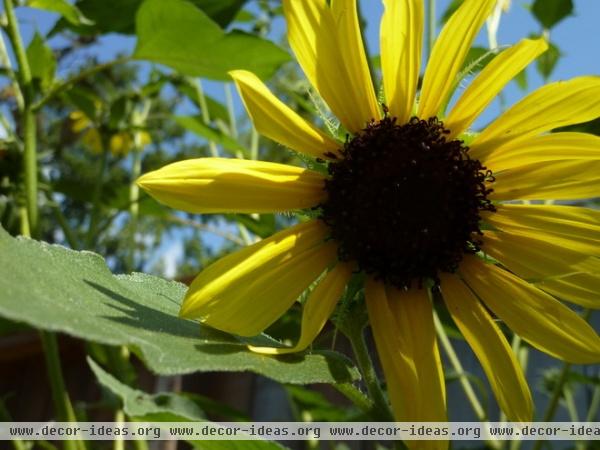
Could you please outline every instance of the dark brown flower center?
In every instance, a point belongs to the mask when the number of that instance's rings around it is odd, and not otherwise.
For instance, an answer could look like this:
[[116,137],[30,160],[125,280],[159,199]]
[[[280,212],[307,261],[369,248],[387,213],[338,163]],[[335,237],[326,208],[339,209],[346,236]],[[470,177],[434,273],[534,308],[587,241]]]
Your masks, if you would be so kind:
[[409,123],[399,126],[393,118],[387,117],[378,122],[372,122],[353,138],[348,140],[341,150],[342,157],[329,164],[330,178],[326,181],[327,201],[320,205],[320,217],[331,229],[331,237],[339,243],[339,259],[356,261],[361,270],[397,287],[405,288],[416,282],[420,287],[427,278],[437,283],[440,272],[455,272],[465,253],[479,252],[481,244],[480,212],[496,210],[488,198],[490,191],[485,182],[493,176],[478,160],[470,159],[468,149],[461,140],[446,140],[448,132],[437,118],[427,120],[411,119]]

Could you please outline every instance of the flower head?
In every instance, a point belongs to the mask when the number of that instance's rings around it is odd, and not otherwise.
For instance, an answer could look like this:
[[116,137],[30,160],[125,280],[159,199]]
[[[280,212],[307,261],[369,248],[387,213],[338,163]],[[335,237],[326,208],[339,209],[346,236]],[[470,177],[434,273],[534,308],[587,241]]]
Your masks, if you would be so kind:
[[565,300],[588,307],[598,307],[600,213],[586,208],[514,202],[518,200],[578,200],[598,195],[600,138],[580,133],[547,133],[559,127],[600,117],[600,77],[586,77],[546,85],[510,108],[466,144],[465,132],[510,80],[547,49],[546,41],[526,39],[498,54],[475,78],[447,114],[445,108],[456,87],[457,76],[476,36],[497,0],[466,0],[448,21],[434,46],[418,93],[424,16],[422,0],[383,0],[386,7],[381,24],[381,58],[386,106],[377,102],[361,39],[355,0],[283,0],[289,41],[305,74],[349,134],[342,143],[304,120],[275,97],[255,75],[241,70],[231,73],[256,128],[264,135],[292,149],[327,162],[328,175],[297,167],[252,161],[206,158],[180,162],[143,176],[138,183],[163,203],[192,212],[274,212],[314,207],[319,217],[292,227],[226,257],[205,269],[192,284],[182,307],[182,315],[239,335],[256,335],[281,316],[310,284],[320,280],[305,304],[300,341],[292,348],[255,350],[273,354],[303,350],[314,339],[333,310],[355,269],[366,273],[366,305],[396,419],[403,421],[446,421],[444,378],[434,330],[432,299],[441,299],[483,366],[501,408],[511,420],[528,421],[532,419],[532,400],[523,373],[492,313],[533,346],[560,359],[576,363],[600,362],[600,339],[591,327],[559,300]]

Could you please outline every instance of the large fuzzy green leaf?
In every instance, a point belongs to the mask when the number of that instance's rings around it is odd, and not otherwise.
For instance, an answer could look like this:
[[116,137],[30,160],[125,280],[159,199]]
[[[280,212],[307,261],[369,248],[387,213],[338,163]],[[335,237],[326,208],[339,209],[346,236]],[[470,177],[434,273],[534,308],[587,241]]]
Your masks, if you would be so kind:
[[[77,252],[58,246],[23,238],[13,238],[0,228],[0,264],[4,271],[0,281],[0,316],[47,330],[60,332],[99,343],[130,346],[152,371],[161,374],[181,374],[199,371],[250,371],[261,374],[281,382],[302,384],[313,383],[331,383],[358,378],[357,371],[346,358],[336,353],[330,352],[274,357],[260,355],[247,351],[244,341],[177,316],[186,287],[181,284],[142,274],[122,275],[114,276],[99,255],[89,252]],[[252,342],[258,345],[265,345],[267,338],[263,335]]]
[[186,75],[221,80],[229,80],[227,72],[236,69],[244,69],[249,70],[264,78],[270,77],[279,66],[290,59],[289,54],[270,41],[239,31],[225,32],[204,12],[186,0],[171,0],[167,2],[160,0],[146,0],[139,9],[136,20],[137,46],[134,54],[136,58],[166,65]]
[[167,392],[155,394],[150,394],[133,388],[121,382],[110,374],[105,371],[96,363],[92,359],[88,357],[88,362],[99,383],[119,398],[123,405],[123,411],[130,417],[141,420],[156,421],[172,421],[170,422],[193,420],[193,421],[206,419],[204,413],[196,403],[182,395]]
[[[104,370],[90,358],[87,359],[99,383],[120,399],[123,405],[124,412],[130,417],[141,420],[160,422],[172,422],[201,421],[205,420],[204,414],[196,403],[182,394],[162,393],[152,395],[142,391],[134,389],[122,383]],[[256,440],[239,442],[235,441],[198,441],[190,440],[189,443],[195,448],[205,450],[283,450],[284,447],[274,442]]]

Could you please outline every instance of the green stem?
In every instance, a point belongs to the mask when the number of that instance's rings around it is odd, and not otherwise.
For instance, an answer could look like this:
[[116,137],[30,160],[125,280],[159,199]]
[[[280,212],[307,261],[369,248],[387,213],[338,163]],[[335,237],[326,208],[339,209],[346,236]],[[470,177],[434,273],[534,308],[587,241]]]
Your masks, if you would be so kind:
[[427,0],[426,19],[426,34],[425,38],[426,40],[427,58],[430,59],[436,35],[436,0]]
[[[542,421],[545,422],[550,422],[556,413],[564,390],[572,364],[568,362],[565,362],[562,368],[552,396],[544,414]],[[532,450],[540,450],[544,444],[544,441],[539,440],[533,445]],[[582,316],[587,321],[591,314],[591,310],[585,309]]]
[[373,409],[374,406],[372,401],[367,397],[357,388],[353,384],[349,383],[336,383],[331,385],[342,394],[364,413],[370,413]]
[[384,395],[371,358],[369,353],[364,334],[364,327],[349,327],[346,333],[350,341],[356,361],[364,380],[369,396],[373,403],[372,411],[374,418],[378,420],[391,421],[393,420],[389,405]]
[[107,169],[110,150],[108,148],[108,143],[106,142],[105,133],[100,129],[102,144],[102,153],[99,170],[95,182],[94,190],[92,194],[92,207],[89,226],[86,241],[86,248],[92,248],[93,243],[97,240],[96,234],[98,223],[100,216],[100,203],[105,174]]
[[588,423],[589,422],[595,421],[598,411],[600,407],[600,386],[596,385],[592,395],[592,399],[585,419]]
[[136,450],[148,450],[149,448],[147,441],[146,441],[142,439],[137,439],[133,441],[133,445]]
[[55,217],[65,236],[66,241],[72,249],[78,250],[79,246],[78,239],[77,239],[73,230],[69,225],[67,220],[61,210],[59,204],[55,202],[52,196],[51,192],[46,191],[45,195],[49,205],[54,212]]
[[260,137],[255,127],[253,125],[251,132],[251,137],[250,156],[252,160],[256,160],[258,159],[259,147],[259,143]]
[[[12,422],[13,420],[8,411],[4,403],[4,399],[0,397],[0,421],[8,422]],[[15,450],[27,450],[28,447],[26,446],[25,442],[19,439],[11,439],[11,443],[14,449]]]
[[[37,194],[37,165],[36,142],[36,116],[31,106],[34,94],[30,69],[15,15],[13,0],[4,0],[4,5],[7,18],[7,33],[16,57],[19,69],[19,84],[24,96],[23,124],[24,140],[24,164],[29,232],[32,237],[37,237],[39,232]],[[76,421],[75,415],[64,382],[60,361],[56,336],[52,333],[40,331],[48,373],[55,410],[60,421]],[[76,450],[78,446],[76,441],[65,441],[64,446],[66,450]]]
[[14,11],[13,0],[3,0],[7,19],[6,31],[14,51],[18,66],[18,77],[20,89],[24,96],[24,107],[21,119],[23,128],[25,185],[29,227],[32,237],[37,237],[39,231],[38,227],[37,178],[36,125],[36,118],[31,106],[34,95],[30,68]]
[[486,421],[486,414],[474,390],[454,349],[450,341],[436,312],[434,314],[434,324],[439,341],[447,356],[454,370],[457,374],[462,388],[476,416],[479,421]]
[[233,139],[237,139],[238,137],[237,123],[236,118],[233,100],[231,85],[227,83],[224,86],[225,95],[228,114],[230,135]]
[[[57,416],[58,421],[67,422],[76,422],[77,420],[65,385],[61,367],[57,339],[55,334],[44,331],[40,331],[40,335],[43,347],[51,389],[55,412]],[[66,440],[63,443],[65,450],[78,450],[78,441]]]
[[[122,409],[118,409],[115,413],[114,423],[117,427],[121,426],[125,420],[125,414]],[[122,436],[117,436],[113,443],[113,450],[125,450],[125,442]]]
[[[13,88],[18,111],[21,112],[24,110],[24,101],[19,82],[14,71],[12,69],[12,65],[10,60],[2,33],[0,33],[0,65],[8,70],[8,76],[10,77]],[[5,130],[9,130],[9,127],[5,126]]]
[[[196,89],[197,99],[200,106],[201,111],[202,119],[205,125],[210,126],[210,115],[204,91],[201,80],[198,79],[193,83]],[[213,140],[209,140],[209,146],[210,152],[212,157],[218,157],[219,155],[218,149],[216,144]]]

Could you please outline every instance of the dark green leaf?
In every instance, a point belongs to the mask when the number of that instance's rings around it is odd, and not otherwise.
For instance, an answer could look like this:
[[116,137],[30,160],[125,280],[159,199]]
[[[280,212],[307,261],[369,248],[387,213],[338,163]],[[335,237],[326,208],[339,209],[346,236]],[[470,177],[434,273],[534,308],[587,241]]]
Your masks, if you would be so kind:
[[539,56],[536,62],[536,66],[538,71],[546,81],[550,77],[554,70],[561,56],[560,49],[554,44],[550,42],[549,45],[548,50]]
[[98,33],[99,31],[104,33],[111,32],[133,34],[135,15],[141,3],[141,0],[79,0],[76,4],[86,17],[95,22],[89,31]]
[[517,85],[521,90],[526,91],[528,88],[528,86],[527,69],[525,69],[519,73],[514,79],[517,84]]
[[52,84],[56,69],[56,60],[53,52],[51,48],[47,46],[43,38],[36,32],[26,51],[32,77],[38,80],[43,90],[46,90]]
[[549,29],[553,27],[558,23],[573,13],[574,6],[572,0],[535,0],[535,1],[532,7],[532,12],[536,18],[542,25],[545,29]]
[[224,148],[234,152],[245,152],[245,148],[242,146],[235,140],[224,133],[220,130],[203,123],[202,119],[192,116],[176,116],[175,121],[182,127],[208,140],[220,145]]
[[443,12],[441,20],[441,23],[444,24],[449,20],[452,15],[460,6],[462,4],[464,0],[452,0],[449,4],[445,11]]
[[152,395],[146,393],[135,389],[123,383],[102,369],[98,364],[88,357],[88,362],[99,383],[106,388],[120,399],[123,405],[123,410],[129,417],[142,420],[155,421],[171,421],[173,422],[191,420],[203,420],[205,417],[203,412],[195,402],[181,395],[170,393],[160,393]]
[[194,4],[195,4],[200,8],[210,17],[221,26],[224,27],[231,23],[246,2],[246,0],[192,0]]
[[99,113],[99,105],[101,104],[101,100],[90,88],[77,86],[70,89],[64,94],[66,101],[74,106],[92,120],[96,120]]
[[112,130],[123,129],[127,127],[129,118],[133,107],[132,103],[127,96],[121,96],[110,105],[109,126]]
[[585,123],[572,125],[565,127],[561,127],[553,131],[557,132],[575,132],[588,133],[593,134],[600,137],[600,118]]
[[257,218],[250,215],[237,214],[225,215],[228,219],[237,221],[247,228],[250,232],[262,238],[265,238],[272,235],[276,230],[276,222],[275,215],[271,214],[261,214]]
[[[53,33],[59,31],[66,26],[76,32],[84,35],[113,32],[125,34],[135,34],[135,16],[144,0],[77,0],[76,5],[86,17],[92,21],[84,21],[59,24]],[[247,0],[190,0],[196,7],[203,10],[220,25],[224,27],[230,23]],[[31,1],[53,2],[59,0],[33,0]]]
[[70,3],[66,0],[28,0],[27,6],[57,13],[64,17],[69,22],[74,25],[90,25],[93,23],[86,18],[78,8]]
[[144,274],[114,276],[99,255],[89,252],[77,252],[58,246],[21,238],[13,238],[0,228],[0,266],[11,268],[9,276],[0,278],[0,316],[43,329],[60,332],[91,341],[112,345],[129,345],[145,362],[152,371],[165,375],[189,373],[199,371],[252,371],[282,382],[300,384],[342,382],[358,378],[358,373],[346,358],[339,354],[327,351],[276,357],[268,357],[247,351],[247,343],[251,341],[255,345],[273,345],[266,336],[243,340],[188,320],[180,319],[178,314],[186,286]]
[[146,0],[139,10],[136,21],[138,41],[135,53],[136,58],[155,62],[166,65],[184,74],[220,80],[229,80],[228,71],[236,69],[250,70],[262,78],[268,78],[282,64],[290,59],[289,54],[271,42],[240,31],[225,32],[203,12],[186,0],[172,0],[166,3],[162,0]]

